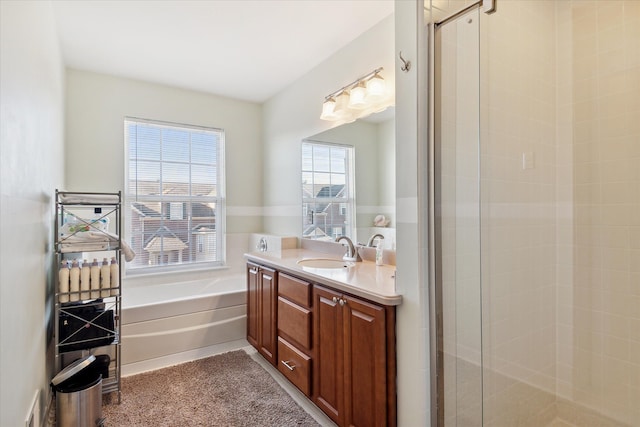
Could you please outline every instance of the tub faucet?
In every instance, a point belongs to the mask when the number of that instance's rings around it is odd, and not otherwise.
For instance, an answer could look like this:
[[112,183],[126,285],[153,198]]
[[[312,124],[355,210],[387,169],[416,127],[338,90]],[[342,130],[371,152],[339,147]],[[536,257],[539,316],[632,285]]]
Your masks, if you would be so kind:
[[261,237],[258,244],[257,243],[256,249],[257,249],[262,252],[266,252],[267,250],[267,241],[265,237]]
[[339,242],[342,240],[346,240],[347,244],[347,250],[345,254],[342,259],[346,261],[361,262],[362,260],[358,251],[349,237],[345,236],[340,236],[334,241]]
[[381,234],[377,233],[373,235],[372,235],[368,241],[367,246],[369,247],[373,247],[373,244],[376,238],[383,239],[384,239],[384,236]]

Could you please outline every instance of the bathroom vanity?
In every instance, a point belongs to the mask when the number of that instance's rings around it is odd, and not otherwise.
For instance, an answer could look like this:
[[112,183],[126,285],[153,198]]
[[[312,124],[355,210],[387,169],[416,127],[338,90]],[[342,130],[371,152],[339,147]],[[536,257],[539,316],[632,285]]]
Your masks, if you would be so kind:
[[340,426],[396,426],[396,381],[395,308],[402,300],[395,290],[395,266],[376,266],[374,262],[343,262],[340,257],[301,249],[289,249],[276,252],[259,252],[247,254],[247,340],[293,384]]

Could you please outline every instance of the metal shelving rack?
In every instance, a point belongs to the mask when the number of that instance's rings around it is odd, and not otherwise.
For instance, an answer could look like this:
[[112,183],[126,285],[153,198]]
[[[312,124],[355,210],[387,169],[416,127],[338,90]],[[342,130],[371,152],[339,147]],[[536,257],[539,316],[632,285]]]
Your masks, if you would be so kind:
[[[103,379],[102,388],[103,394],[117,392],[119,404],[121,400],[121,307],[122,289],[121,285],[122,271],[122,193],[70,192],[56,190],[55,239],[56,266],[55,281],[55,327],[54,331],[55,349],[55,365],[57,373],[76,359],[90,355],[109,355],[108,376]],[[119,273],[117,283],[111,283],[109,288],[61,292],[57,272],[62,262],[80,254],[92,254],[106,254],[117,259]],[[69,239],[70,235],[61,236],[61,228],[70,220],[82,226],[83,231],[93,231],[94,235],[103,232],[106,240],[85,242]],[[109,218],[108,234],[101,231],[93,221]],[[65,331],[64,338],[60,327],[64,322],[66,327],[74,321],[83,325]],[[92,327],[99,337],[87,337],[82,331]],[[79,235],[77,231],[70,236]],[[109,317],[113,314],[113,322]]]

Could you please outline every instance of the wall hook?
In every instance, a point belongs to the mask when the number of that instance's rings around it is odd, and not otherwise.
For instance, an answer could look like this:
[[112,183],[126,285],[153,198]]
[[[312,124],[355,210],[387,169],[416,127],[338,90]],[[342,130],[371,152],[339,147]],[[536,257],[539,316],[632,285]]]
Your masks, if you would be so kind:
[[402,54],[401,50],[399,53],[399,57],[403,64],[400,69],[404,72],[408,72],[410,70],[411,66],[411,61],[405,60],[402,55]]

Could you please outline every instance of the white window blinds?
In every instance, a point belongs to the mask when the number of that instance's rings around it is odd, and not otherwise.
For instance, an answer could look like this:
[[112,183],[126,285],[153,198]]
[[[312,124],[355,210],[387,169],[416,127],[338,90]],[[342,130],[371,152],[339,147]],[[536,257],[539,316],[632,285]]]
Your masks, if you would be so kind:
[[224,261],[224,132],[219,129],[207,128],[146,120],[127,118],[125,122],[125,137],[127,149],[127,184],[125,201],[128,209],[127,233],[131,246],[137,255],[132,263],[127,264],[127,269],[158,268],[175,265],[188,265],[206,263],[220,266]]

